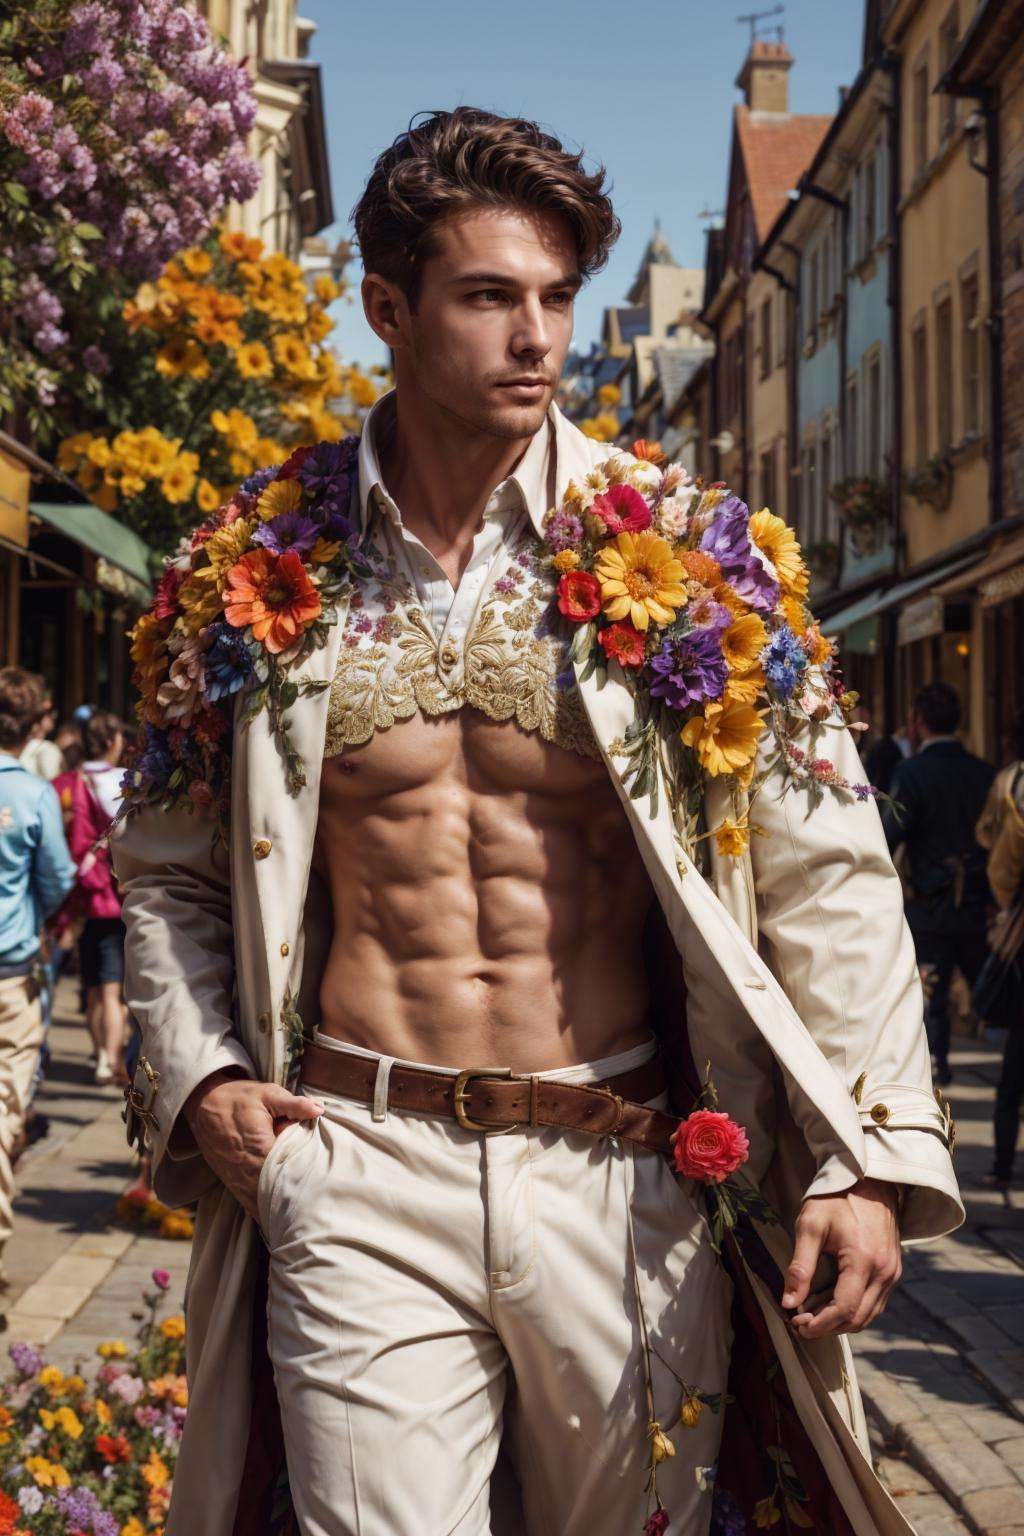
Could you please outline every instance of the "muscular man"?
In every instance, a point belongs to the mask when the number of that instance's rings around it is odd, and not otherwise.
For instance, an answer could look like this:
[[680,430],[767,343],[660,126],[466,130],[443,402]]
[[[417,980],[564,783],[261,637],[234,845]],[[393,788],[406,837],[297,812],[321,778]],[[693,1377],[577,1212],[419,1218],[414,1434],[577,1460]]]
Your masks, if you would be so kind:
[[[269,1254],[267,1332],[298,1528],[308,1536],[479,1536],[492,1529],[491,1477],[503,1431],[512,1450],[527,1531],[614,1536],[644,1528],[698,1536],[709,1529],[733,1338],[733,1280],[715,1252],[701,1185],[672,1174],[667,1069],[692,1072],[709,1064],[721,1112],[746,1129],[750,1181],[775,1192],[793,1245],[782,1296],[733,1271],[783,1362],[778,1388],[797,1409],[805,1455],[820,1457],[828,1529],[907,1530],[860,1459],[863,1422],[838,1336],[877,1317],[899,1272],[898,1207],[905,1237],[937,1235],[961,1219],[944,1118],[931,1095],[916,970],[875,808],[847,790],[812,814],[770,782],[756,803],[766,852],[723,861],[686,822],[682,781],[653,758],[646,795],[629,795],[630,666],[581,667],[566,575],[581,561],[553,554],[551,507],[580,528],[599,491],[628,486],[613,504],[647,527],[652,466],[585,440],[553,406],[581,282],[601,265],[618,229],[602,180],[532,124],[462,108],[414,127],[380,157],[356,212],[367,319],[394,355],[396,388],[370,411],[359,445],[325,446],[249,483],[176,567],[176,610],[135,633],[147,735],[115,845],[129,934],[129,997],[145,1041],[131,1101],[154,1141],[154,1187],[173,1204],[200,1197],[188,1299],[190,1403],[167,1535],[231,1532],[258,1456],[249,1325],[260,1234]],[[638,562],[619,585],[632,619],[600,644],[640,636],[684,591]],[[228,873],[193,802],[226,800],[225,735],[207,719],[236,677]],[[734,657],[757,628],[740,622],[760,599],[704,591],[695,575],[685,591]],[[657,980],[651,939],[660,933],[690,994]],[[730,547],[690,565],[706,579],[730,568]],[[836,781],[856,757],[833,721]],[[746,580],[780,583],[746,543]],[[832,1284],[811,1293],[820,1254],[833,1256]],[[770,1455],[759,1502],[783,1499]],[[223,618],[198,605],[211,581],[223,591]],[[716,1490],[753,1517],[751,1487]],[[758,654],[736,672],[757,689]],[[794,1470],[790,1499],[815,1501]],[[729,704],[712,669],[706,695]]]

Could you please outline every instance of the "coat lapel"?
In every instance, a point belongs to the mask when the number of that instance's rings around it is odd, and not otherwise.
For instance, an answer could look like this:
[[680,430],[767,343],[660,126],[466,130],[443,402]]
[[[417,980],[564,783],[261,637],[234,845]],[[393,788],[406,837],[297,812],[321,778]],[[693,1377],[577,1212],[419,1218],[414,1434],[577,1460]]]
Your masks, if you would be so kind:
[[[630,822],[643,860],[690,978],[708,982],[717,994],[731,994],[763,1035],[784,1073],[799,1089],[793,1112],[800,1125],[818,1121],[812,1145],[839,1139],[861,1167],[864,1159],[863,1134],[854,1105],[774,976],[731,915],[699,873],[675,832],[665,777],[659,762],[657,808],[652,816],[650,799],[631,800],[614,752],[634,715],[634,699],[621,668],[613,661],[606,674],[595,670],[584,680],[582,663],[574,663],[577,683],[600,750]],[[832,1134],[822,1135],[822,1121]],[[741,872],[729,877],[742,880]]]

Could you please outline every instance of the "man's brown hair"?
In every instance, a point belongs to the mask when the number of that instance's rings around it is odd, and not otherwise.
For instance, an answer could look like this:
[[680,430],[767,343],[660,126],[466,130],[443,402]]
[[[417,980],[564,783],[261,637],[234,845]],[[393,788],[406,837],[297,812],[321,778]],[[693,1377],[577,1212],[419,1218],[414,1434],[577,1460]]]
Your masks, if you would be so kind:
[[400,135],[377,159],[362,196],[352,212],[365,271],[379,273],[398,284],[415,309],[424,263],[433,253],[436,226],[449,216],[483,206],[558,214],[567,221],[575,242],[580,275],[588,278],[603,267],[621,228],[605,189],[605,169],[599,166],[592,174],[583,169],[582,154],[573,154],[531,120],[501,117],[483,109],[461,106],[451,111],[438,111]]
[[10,750],[21,747],[27,740],[33,727],[43,715],[48,699],[48,692],[43,677],[16,667],[0,667],[0,750]]

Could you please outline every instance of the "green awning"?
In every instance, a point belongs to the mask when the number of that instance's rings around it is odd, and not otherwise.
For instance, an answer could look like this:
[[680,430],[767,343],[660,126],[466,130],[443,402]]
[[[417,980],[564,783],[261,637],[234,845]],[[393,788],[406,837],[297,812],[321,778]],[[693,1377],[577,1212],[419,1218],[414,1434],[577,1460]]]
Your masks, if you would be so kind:
[[857,601],[821,622],[822,632],[827,635],[839,634],[865,619],[877,613],[883,594],[882,589],[876,589]]
[[[152,566],[153,558],[150,548],[140,536],[90,502],[62,504],[38,501],[31,501],[30,512],[57,532],[88,550],[133,580],[125,584],[125,594],[139,598],[139,587],[144,589],[140,600],[147,602],[153,586]],[[101,584],[114,586],[118,584],[115,577]]]

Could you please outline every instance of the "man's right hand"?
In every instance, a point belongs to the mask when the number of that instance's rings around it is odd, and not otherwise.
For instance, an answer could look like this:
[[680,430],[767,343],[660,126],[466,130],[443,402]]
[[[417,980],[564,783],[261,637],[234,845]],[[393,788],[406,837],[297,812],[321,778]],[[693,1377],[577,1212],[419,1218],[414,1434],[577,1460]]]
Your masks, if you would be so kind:
[[193,1090],[182,1110],[203,1157],[252,1218],[257,1219],[256,1195],[261,1167],[277,1135],[289,1121],[317,1118],[324,1108],[318,1101],[292,1093],[278,1084],[253,1081],[236,1068],[224,1068],[209,1075]]

